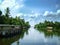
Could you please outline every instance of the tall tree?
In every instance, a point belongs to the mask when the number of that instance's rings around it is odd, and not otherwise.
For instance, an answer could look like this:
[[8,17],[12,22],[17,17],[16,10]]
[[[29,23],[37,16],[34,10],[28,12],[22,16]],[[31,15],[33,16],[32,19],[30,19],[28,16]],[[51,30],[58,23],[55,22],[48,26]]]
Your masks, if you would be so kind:
[[8,6],[6,9],[6,14],[5,12],[6,17],[9,17],[10,11]]
[[2,11],[0,9],[0,17],[2,15]]

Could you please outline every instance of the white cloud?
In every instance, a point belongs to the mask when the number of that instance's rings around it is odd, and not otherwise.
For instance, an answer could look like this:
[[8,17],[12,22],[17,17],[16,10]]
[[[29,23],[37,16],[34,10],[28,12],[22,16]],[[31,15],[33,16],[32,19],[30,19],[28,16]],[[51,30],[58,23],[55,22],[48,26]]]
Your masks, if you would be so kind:
[[50,11],[45,11],[43,15],[45,16],[54,14],[52,11],[48,12]]
[[18,13],[17,16],[21,16],[25,14],[22,13]]
[[0,8],[4,13],[4,11],[8,6],[10,8],[10,12],[13,17],[16,16],[23,16],[21,15],[32,17],[39,17],[37,16],[41,14],[35,11],[32,11],[28,14],[23,14],[19,13],[19,10],[24,7],[24,3],[22,3],[26,0],[16,0],[18,1],[14,0],[5,0],[1,3]]
[[18,9],[20,6],[18,3],[14,8],[14,9]]
[[33,14],[36,16],[34,17],[37,17],[41,14],[38,13]]
[[45,11],[43,15],[46,16],[49,14],[49,11]]
[[40,13],[35,11],[31,11],[31,15],[35,17],[39,17],[37,16],[42,15]]
[[[10,12],[13,17],[17,15],[15,14],[18,14],[19,10],[24,6],[23,1],[24,0],[19,0],[19,2],[15,0],[5,0],[0,4],[0,8],[4,13],[5,11],[5,10],[8,6],[10,8]],[[20,4],[20,2],[21,2],[21,3]]]
[[16,5],[15,2],[15,0],[4,0],[1,5],[2,8],[4,9],[8,7],[10,7],[10,8]]
[[18,16],[30,17],[37,17],[41,14],[40,13],[34,12],[32,13],[18,13],[17,16],[20,15]]
[[52,15],[56,16],[57,14],[57,17],[60,13],[60,9],[55,12],[49,11],[45,11],[43,15],[44,16],[49,16],[51,15],[54,16]]
[[57,14],[59,14],[60,12],[60,8],[58,11],[57,9]]

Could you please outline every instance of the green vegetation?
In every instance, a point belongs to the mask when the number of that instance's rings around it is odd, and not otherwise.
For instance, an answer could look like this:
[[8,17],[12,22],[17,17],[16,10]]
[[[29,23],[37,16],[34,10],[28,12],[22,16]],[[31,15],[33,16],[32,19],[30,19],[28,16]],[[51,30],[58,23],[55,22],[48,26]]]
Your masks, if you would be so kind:
[[3,16],[1,9],[0,12],[0,24],[4,24],[13,25],[21,25],[21,27],[30,27],[29,22],[25,22],[25,20],[23,19],[19,19],[21,18],[16,16],[15,18],[14,18],[10,16],[10,12],[9,8],[6,8],[5,13]]
[[[42,22],[44,23],[39,22],[41,23],[35,25],[35,30],[36,28],[39,32],[43,32],[46,37],[52,37],[53,35],[60,36],[60,22],[47,21]],[[48,27],[53,27],[51,28],[46,28]]]
[[[46,29],[48,27],[52,27],[54,29],[52,30],[60,31],[60,22],[56,22],[50,21],[46,21],[42,23],[40,21],[40,23],[35,25],[35,28],[40,29]],[[59,30],[56,30],[57,29]]]

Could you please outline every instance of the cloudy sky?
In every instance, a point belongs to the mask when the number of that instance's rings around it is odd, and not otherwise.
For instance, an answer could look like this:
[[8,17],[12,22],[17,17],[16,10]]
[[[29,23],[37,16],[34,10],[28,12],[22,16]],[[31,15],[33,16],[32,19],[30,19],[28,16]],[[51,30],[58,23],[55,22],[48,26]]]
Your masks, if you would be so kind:
[[[10,8],[10,12],[12,17],[19,16],[22,18],[26,19],[25,20],[30,22],[30,24],[34,24],[40,22],[40,21],[43,22],[45,20],[58,21],[60,21],[60,0],[0,0],[0,10],[3,10],[1,11],[6,12],[4,11],[8,6]],[[3,13],[3,14],[4,14],[4,13]]]

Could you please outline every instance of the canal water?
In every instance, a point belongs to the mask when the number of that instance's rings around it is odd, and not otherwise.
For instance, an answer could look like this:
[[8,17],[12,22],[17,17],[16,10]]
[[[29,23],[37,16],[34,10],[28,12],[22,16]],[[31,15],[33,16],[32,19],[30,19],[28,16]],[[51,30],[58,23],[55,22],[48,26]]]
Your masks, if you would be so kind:
[[47,34],[43,32],[41,32],[33,28],[35,27],[31,26],[28,31],[26,31],[20,35],[15,36],[10,38],[6,38],[0,39],[0,45],[60,45],[60,35],[57,36],[55,32],[55,36],[54,34],[49,34],[51,33]]
[[10,44],[13,45],[60,45],[60,37],[55,35],[51,35],[47,36],[49,35],[46,36],[44,32],[39,32],[38,30],[34,29],[33,25],[32,27],[29,28],[31,29],[29,29],[27,34],[25,33],[23,38],[21,40],[21,38],[16,41]]

